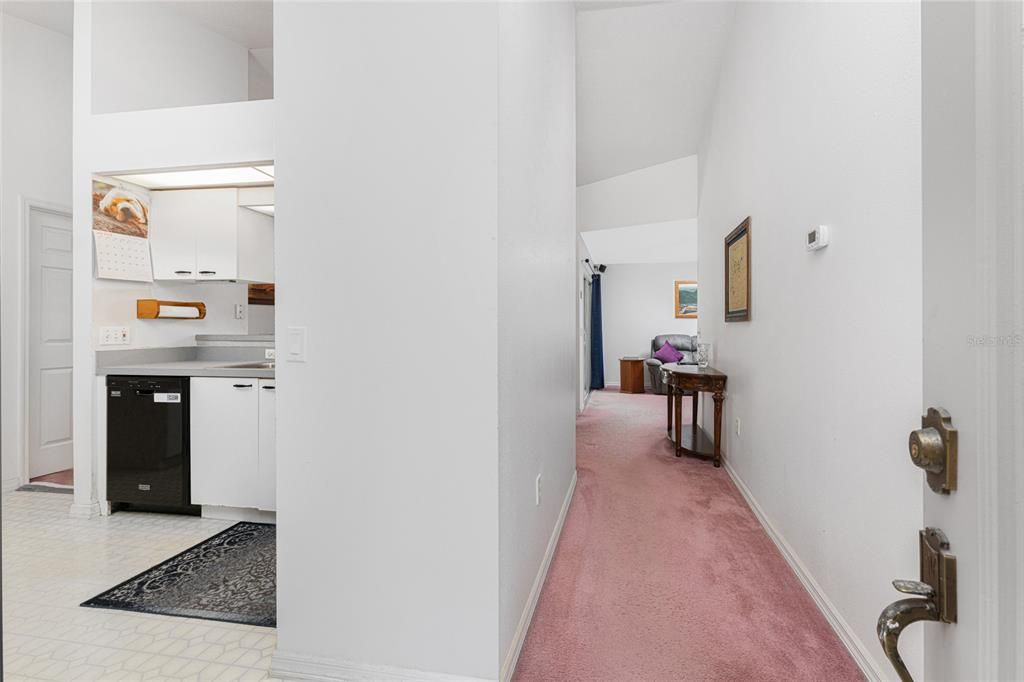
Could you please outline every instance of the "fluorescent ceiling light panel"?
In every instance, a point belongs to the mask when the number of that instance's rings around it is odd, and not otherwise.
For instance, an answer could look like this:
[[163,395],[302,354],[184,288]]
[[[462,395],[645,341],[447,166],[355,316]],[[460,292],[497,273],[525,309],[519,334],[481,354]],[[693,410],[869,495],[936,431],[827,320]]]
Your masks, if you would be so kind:
[[275,215],[274,214],[275,205],[256,205],[252,206],[245,206],[251,210],[271,216]]
[[254,184],[268,184],[272,179],[266,174],[252,167],[231,167],[190,170],[116,175],[115,178],[151,189],[168,189],[189,187],[249,185]]
[[274,165],[270,165],[266,166],[256,166],[255,168],[260,171],[268,175],[272,178],[274,177]]

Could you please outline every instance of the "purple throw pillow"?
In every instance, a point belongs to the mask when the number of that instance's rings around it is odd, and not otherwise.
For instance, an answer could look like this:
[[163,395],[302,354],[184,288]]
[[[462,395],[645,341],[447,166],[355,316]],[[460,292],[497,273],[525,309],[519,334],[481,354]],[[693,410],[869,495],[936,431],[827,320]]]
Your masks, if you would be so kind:
[[669,342],[665,342],[662,347],[656,351],[653,357],[666,364],[678,362],[683,356],[683,354],[673,347]]

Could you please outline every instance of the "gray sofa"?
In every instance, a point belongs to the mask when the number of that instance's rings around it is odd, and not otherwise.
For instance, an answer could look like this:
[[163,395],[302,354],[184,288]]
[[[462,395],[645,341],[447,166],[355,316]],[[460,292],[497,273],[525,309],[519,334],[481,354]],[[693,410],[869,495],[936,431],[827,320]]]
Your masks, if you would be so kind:
[[663,346],[666,341],[672,346],[682,353],[683,357],[680,361],[681,364],[697,364],[696,356],[697,344],[696,337],[679,334],[668,334],[655,336],[651,341],[650,357],[645,361],[651,380],[651,385],[655,393],[665,394],[666,390],[662,380],[660,368],[663,363],[659,360],[653,357],[654,353]]

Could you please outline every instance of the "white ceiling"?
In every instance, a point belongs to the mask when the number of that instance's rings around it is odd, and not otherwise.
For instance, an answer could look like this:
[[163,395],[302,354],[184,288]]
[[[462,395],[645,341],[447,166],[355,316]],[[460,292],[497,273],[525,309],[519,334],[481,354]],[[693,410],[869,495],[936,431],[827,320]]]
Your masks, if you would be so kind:
[[69,0],[5,0],[2,4],[2,12],[68,36],[73,35],[73,2]]
[[731,2],[685,1],[646,4],[602,3],[577,4],[577,185],[585,184],[697,153],[716,86],[722,54],[729,36],[735,4]]

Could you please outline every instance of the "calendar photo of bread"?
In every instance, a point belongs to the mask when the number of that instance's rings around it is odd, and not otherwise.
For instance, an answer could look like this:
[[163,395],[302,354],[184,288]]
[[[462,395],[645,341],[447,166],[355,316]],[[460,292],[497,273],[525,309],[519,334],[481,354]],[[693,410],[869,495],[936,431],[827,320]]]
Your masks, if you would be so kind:
[[94,179],[92,189],[93,219],[93,229],[128,236],[148,238],[149,195],[146,190],[122,183],[117,185],[102,180]]

